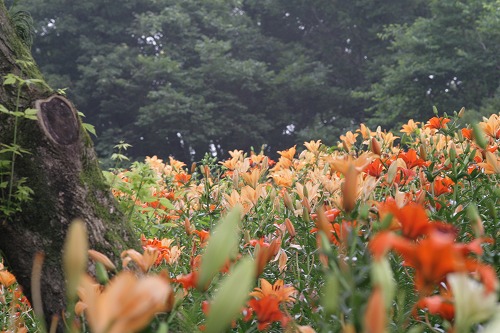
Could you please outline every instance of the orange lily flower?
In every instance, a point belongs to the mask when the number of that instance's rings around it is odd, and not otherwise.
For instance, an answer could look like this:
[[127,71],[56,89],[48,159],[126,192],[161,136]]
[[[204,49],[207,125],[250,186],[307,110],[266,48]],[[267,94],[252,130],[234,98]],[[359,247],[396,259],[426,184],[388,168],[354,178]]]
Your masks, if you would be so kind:
[[278,254],[281,247],[281,238],[276,238],[270,243],[259,243],[255,245],[254,257],[257,267],[256,272],[256,276],[259,276],[263,271],[266,265],[270,262],[272,258]]
[[419,126],[420,122],[414,122],[414,120],[412,119],[410,119],[407,124],[402,125],[402,129],[399,131],[408,135],[409,135],[417,131],[418,127],[418,124]]
[[436,228],[428,233],[427,237],[417,242],[412,241],[397,235],[392,232],[382,232],[377,234],[370,242],[369,247],[376,259],[384,255],[388,250],[393,249],[404,257],[404,264],[415,269],[415,286],[418,291],[425,295],[430,293],[436,285],[445,280],[447,274],[454,272],[477,272],[483,280],[487,290],[494,289],[497,283],[496,274],[492,273],[489,266],[483,265],[472,259],[467,257],[470,253],[480,254],[482,250],[480,246],[480,239],[474,241],[468,244],[454,243],[455,234],[443,228]]
[[187,184],[191,178],[191,177],[192,176],[185,173],[178,173],[174,176],[174,180],[176,181],[177,186],[181,186]]
[[434,117],[430,119],[429,120],[425,125],[425,128],[434,129],[438,130],[442,128],[445,128],[447,123],[451,121],[449,118],[439,117]]
[[382,175],[384,168],[384,166],[379,157],[378,159],[373,160],[370,164],[365,167],[364,172],[371,176],[376,178],[380,178]]
[[486,156],[485,161],[477,164],[484,169],[484,173],[487,174],[500,174],[500,159],[494,154],[486,150],[485,155]]
[[448,295],[435,295],[433,296],[425,297],[419,300],[415,306],[414,311],[414,315],[416,315],[416,309],[427,309],[430,314],[434,315],[438,315],[443,318],[451,322],[455,316],[455,309],[453,301],[453,298]]
[[294,146],[286,150],[280,151],[278,151],[278,155],[279,154],[283,157],[289,160],[292,160],[296,152],[296,145],[294,145]]
[[346,151],[349,151],[356,142],[356,139],[359,134],[348,131],[345,135],[341,135],[340,138],[342,142],[343,146]]
[[463,137],[469,140],[472,140],[473,134],[473,130],[471,129],[466,128],[462,128],[461,131]]
[[198,271],[195,270],[187,274],[182,275],[178,275],[176,278],[172,279],[172,282],[180,283],[183,287],[186,291],[187,290],[191,288],[196,288],[199,274]]
[[424,207],[415,203],[411,203],[401,208],[398,207],[395,201],[391,200],[392,201],[387,201],[379,205],[379,211],[382,220],[384,215],[390,213],[396,218],[400,225],[401,231],[403,236],[412,239],[416,239],[421,236],[426,234],[432,227]]
[[286,327],[288,323],[291,319],[285,314],[281,311],[279,307],[280,303],[278,299],[273,295],[267,295],[259,299],[251,299],[248,303],[249,306],[257,316],[258,324],[257,328],[260,332],[266,329],[274,322],[280,322],[282,327]]
[[421,166],[427,166],[429,163],[425,161],[417,156],[417,152],[413,149],[410,149],[406,152],[401,152],[398,156],[398,158],[401,158],[406,163],[406,167],[409,169],[413,169],[414,167]]
[[81,301],[77,307],[79,311],[84,310],[92,333],[110,333],[137,332],[149,323],[156,313],[170,311],[173,304],[173,292],[168,282],[160,276],[147,276],[139,278],[133,273],[129,271],[122,271],[110,281],[106,288],[99,285],[89,275],[83,275],[78,292]]
[[201,244],[202,246],[207,243],[207,242],[210,237],[210,232],[205,230],[194,230],[193,233],[195,233],[200,238]]
[[260,282],[261,287],[254,288],[254,291],[249,294],[257,299],[261,299],[267,296],[271,295],[277,298],[280,303],[285,302],[295,302],[293,295],[297,293],[296,289],[292,286],[286,287],[284,285],[284,281],[280,279],[276,280],[276,281],[273,285],[265,279],[261,277]]
[[146,247],[143,254],[141,254],[135,250],[131,249],[121,252],[122,266],[124,268],[126,268],[130,262],[134,262],[140,269],[143,273],[147,273],[153,265],[158,257],[159,253],[157,249],[150,247]]
[[437,176],[434,180],[433,184],[433,188],[434,194],[436,197],[443,194],[448,193],[452,193],[453,191],[452,187],[455,183],[448,177],[443,177]]
[[9,287],[16,282],[16,279],[14,275],[8,271],[6,270],[1,270],[0,273],[0,285],[2,285],[6,287]]
[[319,149],[322,143],[321,144],[321,140],[313,141],[312,140],[308,142],[304,142],[304,146],[311,152],[314,153],[318,152]]

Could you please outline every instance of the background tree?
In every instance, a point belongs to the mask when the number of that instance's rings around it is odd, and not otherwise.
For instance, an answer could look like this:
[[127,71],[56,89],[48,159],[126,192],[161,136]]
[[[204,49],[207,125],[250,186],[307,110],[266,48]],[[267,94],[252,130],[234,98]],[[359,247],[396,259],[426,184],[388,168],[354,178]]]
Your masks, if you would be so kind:
[[[380,75],[380,68],[388,54],[387,47],[390,42],[379,39],[379,35],[387,24],[409,23],[419,16],[426,15],[426,1],[414,0],[376,2],[360,0],[315,0],[311,1],[279,0],[265,2],[250,0],[245,0],[245,9],[260,25],[265,35],[274,37],[286,43],[298,43],[307,54],[328,69],[324,73],[329,90],[317,92],[329,94],[328,103],[315,106],[313,113],[305,114],[306,124],[299,136],[303,140],[319,137],[333,144],[338,136],[367,118],[364,111],[370,104],[370,100],[353,93],[366,91],[373,82],[377,82]],[[306,89],[305,94],[311,94]]]
[[428,1],[431,14],[428,18],[420,18],[410,25],[394,25],[387,28],[385,37],[393,39],[391,46],[392,54],[392,62],[384,67],[382,81],[374,84],[371,90],[375,104],[371,109],[373,113],[370,123],[385,125],[389,127],[397,125],[402,117],[424,119],[432,116],[432,109],[435,105],[439,110],[449,112],[465,107],[477,110],[498,103],[498,89],[500,81],[500,60],[498,56],[500,44],[500,1],[463,0],[461,1]]

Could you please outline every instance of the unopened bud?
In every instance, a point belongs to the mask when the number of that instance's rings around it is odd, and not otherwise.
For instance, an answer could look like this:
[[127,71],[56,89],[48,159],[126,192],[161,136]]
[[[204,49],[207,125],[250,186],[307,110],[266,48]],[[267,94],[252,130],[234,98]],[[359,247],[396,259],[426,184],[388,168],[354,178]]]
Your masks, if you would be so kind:
[[484,234],[484,227],[480,216],[476,206],[472,204],[467,207],[467,215],[471,222],[471,226],[474,233],[476,237],[482,237]]
[[88,241],[86,227],[84,222],[80,220],[75,220],[70,225],[67,233],[64,245],[63,264],[67,284],[66,291],[68,299],[72,303],[76,298],[78,285],[79,285],[81,278],[85,272],[87,264],[88,246]]
[[296,236],[296,232],[294,227],[290,219],[288,218],[286,218],[285,221],[285,225],[286,229],[292,238]]
[[480,126],[476,123],[474,123],[473,125],[472,123],[473,135],[474,140],[479,147],[483,149],[486,149],[487,145],[487,141],[483,131]]
[[419,153],[420,157],[424,160],[427,160],[427,154],[424,146],[424,142],[422,141],[419,147]]
[[396,176],[398,168],[398,164],[397,161],[393,161],[388,169],[387,174],[387,182],[390,184],[392,184]]
[[342,200],[344,211],[349,212],[353,210],[355,206],[357,198],[358,186],[358,172],[352,164],[350,164],[345,175],[345,180],[343,184],[342,189],[343,200]]
[[195,163],[197,162],[193,162],[191,166],[190,172],[191,174],[195,173],[197,164]]
[[290,196],[288,192],[286,191],[285,190],[283,194],[283,198],[285,206],[285,207],[292,211],[295,209]]
[[89,248],[88,253],[90,259],[97,263],[102,263],[103,267],[110,271],[116,271],[116,267],[112,261],[105,255],[100,252],[90,249]]
[[457,153],[456,152],[456,147],[454,143],[455,142],[451,142],[450,144],[449,151],[449,157],[451,162],[454,162],[456,158]]
[[321,304],[326,315],[330,315],[335,313],[338,310],[339,300],[340,284],[337,275],[331,272],[326,274],[324,286],[322,290]]
[[109,276],[105,267],[102,263],[98,262],[96,264],[96,277],[99,283],[104,285],[108,283],[109,281]]
[[194,231],[196,229],[192,226],[191,226],[189,218],[186,217],[184,221],[184,225],[185,231],[187,235],[191,235]]
[[377,285],[381,287],[384,298],[384,302],[386,309],[390,308],[392,306],[392,302],[395,295],[396,285],[393,275],[393,272],[390,264],[387,258],[385,256],[373,262],[371,268],[371,278],[373,286]]
[[380,143],[375,139],[377,138],[373,137],[371,139],[371,150],[374,154],[381,155],[381,148]]
[[458,118],[462,118],[464,115],[465,111],[465,107],[462,107],[458,113]]

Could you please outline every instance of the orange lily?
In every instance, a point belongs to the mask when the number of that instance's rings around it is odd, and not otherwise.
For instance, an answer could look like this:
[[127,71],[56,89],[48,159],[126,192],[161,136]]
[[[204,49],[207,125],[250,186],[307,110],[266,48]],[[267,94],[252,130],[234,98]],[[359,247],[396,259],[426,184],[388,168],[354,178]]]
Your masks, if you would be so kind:
[[425,128],[434,129],[438,130],[442,128],[445,128],[447,123],[451,121],[449,118],[441,117],[434,117],[430,119],[429,120],[425,125]]
[[276,281],[273,285],[265,279],[261,277],[260,282],[261,287],[254,288],[254,291],[249,294],[257,299],[261,299],[267,296],[271,295],[277,298],[280,303],[285,302],[295,302],[293,295],[297,293],[296,289],[292,286],[288,287],[284,286],[284,281],[280,279],[276,280]]
[[139,278],[133,273],[129,271],[122,271],[110,281],[106,287],[99,286],[89,275],[83,275],[78,292],[81,300],[77,307],[80,311],[84,310],[92,332],[97,333],[112,333],[137,332],[149,323],[156,313],[170,311],[173,304],[173,296],[172,289],[167,281],[159,276],[147,276]]
[[260,331],[267,329],[273,322],[280,322],[282,327],[286,327],[288,323],[291,319],[280,310],[279,306],[280,302],[275,296],[271,295],[267,295],[259,299],[251,299],[248,303],[249,306],[257,316],[258,324],[257,328]]

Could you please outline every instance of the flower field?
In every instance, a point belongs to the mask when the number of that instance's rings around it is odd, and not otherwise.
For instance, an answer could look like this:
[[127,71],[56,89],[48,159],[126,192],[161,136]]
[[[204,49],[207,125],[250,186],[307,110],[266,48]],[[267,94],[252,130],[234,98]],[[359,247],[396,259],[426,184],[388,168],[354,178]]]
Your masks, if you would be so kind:
[[[131,221],[141,235],[142,251],[129,249],[121,254],[121,262],[112,262],[106,255],[86,248],[85,224],[76,221],[70,229],[65,250],[69,301],[66,324],[69,332],[119,333],[124,332],[353,332],[381,333],[386,332],[500,332],[500,308],[498,302],[500,195],[500,114],[494,114],[473,126],[460,125],[461,113],[451,116],[435,117],[423,123],[409,121],[398,136],[378,129],[373,131],[365,126],[341,136],[338,146],[330,147],[314,140],[280,152],[276,161],[259,152],[231,151],[229,160],[219,161],[208,155],[198,164],[188,165],[171,157],[166,161],[154,156],[123,169],[119,167],[126,145],[121,144],[114,158],[117,165],[105,175],[126,218]],[[0,330],[11,332],[40,332],[44,330],[17,286],[14,276],[0,263]],[[89,260],[95,263],[96,273],[91,276],[85,273]]]

